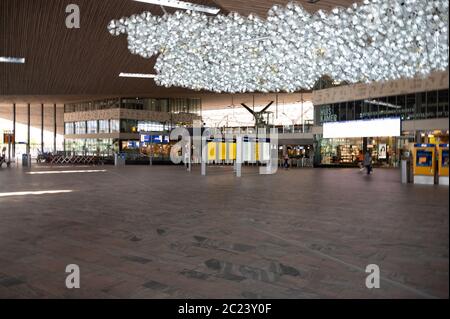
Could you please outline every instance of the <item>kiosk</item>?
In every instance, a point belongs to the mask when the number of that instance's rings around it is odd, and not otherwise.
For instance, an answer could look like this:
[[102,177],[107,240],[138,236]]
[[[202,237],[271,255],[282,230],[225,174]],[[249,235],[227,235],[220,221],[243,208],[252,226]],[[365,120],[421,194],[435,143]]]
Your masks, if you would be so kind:
[[436,151],[435,144],[415,144],[413,152],[413,164],[414,184],[429,184],[433,185],[435,178],[435,153]]
[[449,185],[449,144],[440,144],[438,150],[438,183],[441,185]]

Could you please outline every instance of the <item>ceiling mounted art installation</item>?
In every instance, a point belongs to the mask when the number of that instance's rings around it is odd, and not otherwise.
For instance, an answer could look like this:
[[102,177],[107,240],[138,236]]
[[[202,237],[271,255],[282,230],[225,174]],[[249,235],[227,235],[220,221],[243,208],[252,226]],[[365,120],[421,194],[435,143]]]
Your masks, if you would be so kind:
[[367,0],[361,5],[354,4],[348,8],[336,8],[329,12],[319,11],[314,14],[309,13],[297,3],[290,3],[285,7],[276,5],[269,10],[267,19],[262,19],[254,15],[243,17],[236,13],[213,16],[197,12],[181,11],[157,17],[148,12],[109,22],[108,30],[114,35],[128,34],[129,51],[145,58],[157,56],[155,81],[159,85],[167,87],[173,86],[218,92],[293,92],[303,89],[311,89],[321,76],[327,75],[337,81],[345,81],[349,83],[381,81],[424,76],[435,70],[446,70],[448,66],[448,0]]

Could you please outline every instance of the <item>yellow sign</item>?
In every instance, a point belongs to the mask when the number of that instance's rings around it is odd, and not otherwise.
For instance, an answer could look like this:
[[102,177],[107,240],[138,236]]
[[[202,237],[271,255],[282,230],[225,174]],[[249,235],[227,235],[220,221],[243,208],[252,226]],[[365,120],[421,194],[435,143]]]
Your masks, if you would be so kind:
[[214,142],[208,142],[207,146],[208,154],[208,161],[212,161],[216,160],[216,143]]

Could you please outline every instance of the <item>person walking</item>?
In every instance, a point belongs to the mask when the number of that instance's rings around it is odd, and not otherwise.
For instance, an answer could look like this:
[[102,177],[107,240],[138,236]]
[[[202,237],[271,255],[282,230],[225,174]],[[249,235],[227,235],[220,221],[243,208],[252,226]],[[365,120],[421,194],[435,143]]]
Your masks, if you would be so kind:
[[289,168],[289,155],[286,153],[284,157],[284,168],[287,169]]
[[372,157],[369,151],[366,151],[366,153],[364,157],[364,167],[366,167],[367,173],[368,175],[371,174],[372,170]]

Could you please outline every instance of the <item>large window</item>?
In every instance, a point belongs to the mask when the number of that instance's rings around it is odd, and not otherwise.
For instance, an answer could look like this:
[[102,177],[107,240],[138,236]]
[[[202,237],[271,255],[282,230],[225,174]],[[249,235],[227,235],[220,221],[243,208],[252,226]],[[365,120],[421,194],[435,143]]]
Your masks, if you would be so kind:
[[448,89],[444,89],[446,90],[422,92],[410,94],[367,99],[358,101],[352,101],[341,103],[321,105],[316,108],[315,115],[315,123],[321,125],[326,122],[345,121],[364,119],[384,118],[393,117],[401,117],[402,120],[408,120],[434,118],[443,118],[449,116],[448,95]]
[[417,93],[416,96],[416,114],[415,119],[423,119],[427,118],[427,96],[426,92],[421,92],[423,93]]
[[114,120],[110,120],[110,132],[112,133],[116,133],[120,132],[120,121],[115,119]]
[[100,120],[98,121],[99,123],[99,133],[108,133],[110,132],[109,127],[109,120]]
[[70,134],[74,134],[75,132],[74,127],[74,123],[72,122],[66,122],[65,125],[65,134],[69,135]]
[[87,134],[96,134],[98,133],[97,122],[98,121],[87,121]]
[[200,114],[201,110],[201,99],[175,98],[170,99],[166,98],[134,98],[112,99],[84,102],[78,103],[66,104],[64,108],[64,113],[79,112],[85,112],[109,109],[119,108],[141,110],[160,112],[187,113],[196,114]]
[[427,103],[427,118],[435,118],[437,117],[438,103],[438,92],[436,91],[431,91],[426,93]]
[[448,117],[449,115],[448,93],[448,90],[442,90],[438,92],[438,117]]
[[134,120],[126,119],[121,119],[120,122],[120,132],[125,133],[136,133],[137,131],[137,122],[139,121],[132,119]]
[[86,134],[86,122],[82,121],[83,122],[75,122],[75,134]]
[[147,121],[138,121],[138,131],[141,132],[141,131],[148,132],[157,132],[161,131],[168,130],[170,129],[169,125],[164,123]]
[[344,121],[347,120],[347,112],[346,108],[347,104],[345,101],[344,103],[340,103],[339,106],[339,117],[340,121]]

